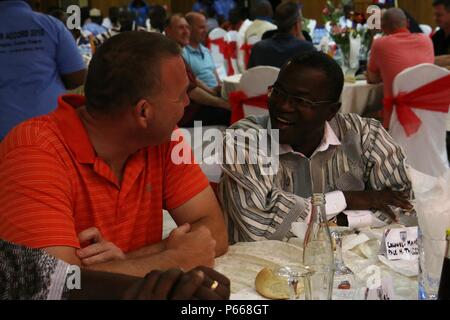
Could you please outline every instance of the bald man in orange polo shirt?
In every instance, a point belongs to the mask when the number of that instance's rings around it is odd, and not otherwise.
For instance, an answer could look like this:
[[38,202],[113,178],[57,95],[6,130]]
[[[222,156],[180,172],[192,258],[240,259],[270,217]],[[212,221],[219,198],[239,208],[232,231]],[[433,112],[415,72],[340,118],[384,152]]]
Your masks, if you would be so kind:
[[[174,148],[178,142],[171,142],[171,136],[189,100],[187,96],[188,79],[178,45],[164,36],[155,33],[123,33],[108,40],[98,51],[91,62],[85,88],[86,97],[71,95],[60,97],[57,110],[48,115],[30,120],[13,129],[0,145],[0,238],[31,247],[44,249],[53,256],[72,264],[83,265],[97,270],[142,276],[152,270],[179,267],[187,270],[200,265],[213,266],[214,258],[227,251],[227,235],[221,210],[207,179],[196,164],[175,164],[172,160]],[[162,209],[168,210],[179,227],[173,231],[166,240],[162,241]]]

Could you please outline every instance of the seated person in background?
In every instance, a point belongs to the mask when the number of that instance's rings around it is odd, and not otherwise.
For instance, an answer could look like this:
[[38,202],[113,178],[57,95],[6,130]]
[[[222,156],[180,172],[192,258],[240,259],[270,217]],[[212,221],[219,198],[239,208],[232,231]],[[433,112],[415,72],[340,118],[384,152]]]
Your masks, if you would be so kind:
[[255,19],[250,25],[246,31],[245,39],[247,43],[250,38],[255,37],[261,41],[263,34],[268,31],[277,29],[277,26],[272,23],[273,15],[273,10],[272,6],[270,2],[265,0],[261,0],[257,5],[255,9]]
[[[405,69],[424,63],[434,63],[433,45],[431,39],[424,34],[409,32],[407,28],[407,19],[403,11],[398,8],[391,8],[386,10],[382,17],[382,31],[387,35],[373,41],[371,49],[371,53],[368,64],[368,70],[367,81],[370,83],[384,83],[384,98],[392,97],[393,93],[393,83],[396,76]],[[391,114],[383,114],[385,128],[388,128]]]
[[436,64],[440,66],[446,67],[450,67],[450,0],[435,0],[433,2],[434,12],[436,23],[440,29],[432,37],[436,59]]
[[92,8],[89,12],[89,21],[86,22],[83,26],[83,31],[89,35],[96,36],[102,33],[107,32],[107,29],[101,25],[103,20],[102,15],[100,10],[96,8]]
[[105,17],[102,22],[102,26],[108,30],[115,28],[116,29],[120,29],[121,26],[119,20],[119,16],[120,10],[121,8],[114,6],[113,6],[109,8],[108,13],[108,17]]
[[[219,194],[226,219],[230,241],[285,240],[293,236],[291,226],[293,222],[307,222],[311,210],[310,197],[315,192],[326,193],[327,217],[332,218],[344,210],[367,210],[368,225],[377,222],[391,222],[397,219],[392,207],[408,210],[413,209],[408,200],[411,188],[404,157],[401,149],[375,119],[365,119],[355,114],[338,114],[341,105],[339,101],[344,83],[344,77],[340,66],[329,56],[321,52],[310,52],[292,58],[281,70],[277,80],[269,92],[269,115],[244,119],[233,125],[230,129],[242,129],[226,135],[224,143],[243,153],[241,164],[224,162],[222,179],[219,186]],[[271,139],[278,139],[270,129],[279,130],[279,155],[274,151],[255,150],[256,143],[236,144],[240,141],[267,141],[268,146],[272,145]],[[342,213],[338,217],[339,225],[353,225],[353,218]],[[233,152],[233,148],[225,148],[224,158]],[[273,165],[278,158],[279,168]]]
[[106,40],[122,32],[133,31],[133,26],[135,17],[133,13],[129,11],[125,8],[121,8],[119,11],[117,20],[119,27],[114,27],[104,33],[98,34],[94,39],[94,43],[97,48],[103,44]]
[[213,0],[213,7],[217,15],[218,20],[220,25],[229,20],[229,14],[232,9],[236,7],[236,5],[235,0]]
[[136,27],[146,27],[146,21],[148,17],[151,7],[145,0],[133,0],[128,6],[128,10],[132,12],[133,13],[135,17]]
[[[188,93],[190,100],[190,104],[186,107],[184,115],[182,119],[179,123],[179,127],[193,127],[195,121],[202,121],[204,126],[213,126],[218,125],[225,126],[229,126],[231,114],[229,105],[227,101],[217,96],[221,92],[216,92],[208,87],[201,81],[196,78],[189,65],[185,62],[188,76],[190,84],[189,83]],[[190,32],[189,25],[184,17],[178,14],[175,14],[168,18],[166,25],[165,33],[167,37],[175,41],[182,48],[188,45],[190,37]]]
[[194,12],[190,12],[185,17],[190,27],[190,37],[189,44],[184,46],[183,51],[183,56],[186,62],[188,63],[196,77],[212,89],[219,88],[219,79],[216,70],[216,66],[211,54],[210,50],[203,45],[207,36],[207,24],[205,16],[202,14]]
[[46,300],[105,299],[186,300],[190,299],[211,300],[228,299],[230,291],[230,281],[224,276],[213,270],[206,267],[199,267],[186,273],[177,269],[172,269],[164,272],[160,271],[153,271],[144,278],[140,278],[110,273],[81,269],[79,281],[80,289],[74,289],[68,288],[67,284],[77,284],[71,279],[75,275],[68,264],[49,255],[43,250],[29,248],[13,244],[0,239],[0,289],[0,300]]
[[[173,149],[181,142],[170,140],[189,100],[186,92],[188,81],[180,49],[176,43],[159,33],[127,32],[111,38],[102,45],[92,58],[85,87],[86,97],[70,95],[60,97],[58,109],[49,115],[30,120],[13,129],[0,145],[0,238],[34,248],[42,248],[55,257],[71,264],[88,266],[94,270],[143,276],[152,270],[176,267],[187,270],[200,265],[213,266],[214,258],[227,250],[227,237],[221,210],[207,179],[196,164],[176,164],[178,153]],[[167,240],[161,241],[163,209],[168,210],[179,227],[172,232]]]
[[259,66],[271,66],[280,68],[293,56],[304,52],[316,50],[310,42],[305,41],[302,32],[302,20],[300,10],[298,4],[290,2],[286,2],[277,6],[275,14],[275,22],[278,27],[275,34],[271,38],[263,40],[255,44],[252,50],[249,61],[248,68]]

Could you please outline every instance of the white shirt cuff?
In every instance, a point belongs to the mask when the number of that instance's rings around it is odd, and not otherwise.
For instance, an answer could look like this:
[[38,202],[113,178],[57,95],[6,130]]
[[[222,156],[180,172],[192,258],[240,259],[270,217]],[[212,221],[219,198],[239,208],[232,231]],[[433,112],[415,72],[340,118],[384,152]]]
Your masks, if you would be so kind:
[[327,218],[329,220],[333,219],[335,217],[346,209],[347,205],[345,197],[342,191],[335,191],[325,194],[326,206],[325,206]]
[[376,218],[371,211],[367,210],[363,210],[357,211],[349,210],[343,212],[347,215],[348,225],[351,228],[360,229],[370,227],[375,228],[379,228],[384,226],[387,224],[382,221]]

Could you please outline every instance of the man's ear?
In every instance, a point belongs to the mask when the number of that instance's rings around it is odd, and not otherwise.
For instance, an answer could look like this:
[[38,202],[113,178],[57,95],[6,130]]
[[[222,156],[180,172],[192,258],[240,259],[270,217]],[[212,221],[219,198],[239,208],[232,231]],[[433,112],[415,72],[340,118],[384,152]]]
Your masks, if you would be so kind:
[[142,99],[137,102],[137,103],[134,108],[134,116],[139,126],[146,129],[151,122],[154,116],[153,104],[148,101],[149,100]]
[[327,121],[331,121],[339,111],[341,107],[341,102],[338,102],[331,105],[330,104],[329,110],[329,114],[327,118]]

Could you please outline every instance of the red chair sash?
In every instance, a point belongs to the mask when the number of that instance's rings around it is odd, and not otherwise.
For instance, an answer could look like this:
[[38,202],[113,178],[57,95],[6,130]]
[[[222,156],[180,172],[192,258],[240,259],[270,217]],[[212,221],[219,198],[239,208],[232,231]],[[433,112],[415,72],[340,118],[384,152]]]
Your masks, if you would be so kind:
[[266,94],[259,96],[249,98],[243,91],[236,91],[230,93],[229,97],[229,101],[232,109],[231,122],[232,124],[244,118],[244,113],[243,106],[244,104],[262,108],[267,109],[268,107],[268,95]]
[[395,97],[384,97],[384,126],[388,128],[394,105],[396,106],[397,116],[399,121],[408,137],[416,133],[419,129],[421,125],[421,120],[412,109],[413,108],[437,112],[448,113],[450,104],[450,75],[448,75],[416,89],[408,93],[401,92]]

